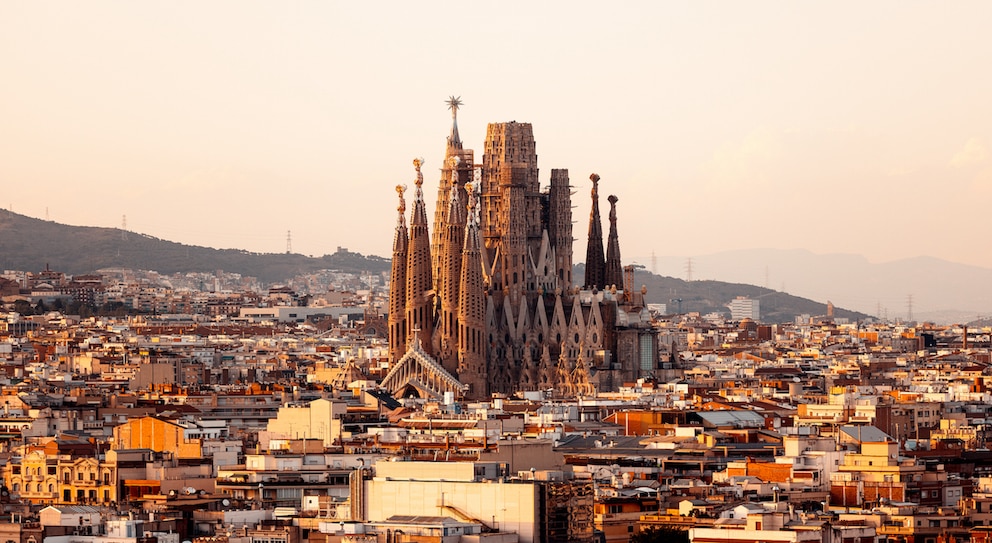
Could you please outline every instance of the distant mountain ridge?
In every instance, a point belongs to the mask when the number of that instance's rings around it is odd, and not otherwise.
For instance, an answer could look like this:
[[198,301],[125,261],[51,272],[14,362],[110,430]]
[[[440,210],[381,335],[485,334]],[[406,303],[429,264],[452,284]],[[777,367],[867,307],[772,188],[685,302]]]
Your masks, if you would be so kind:
[[[890,319],[909,319],[911,308],[913,320],[932,320],[936,322],[967,322],[992,313],[992,269],[956,263],[925,256],[874,264],[862,256],[851,254],[815,254],[805,249],[747,249],[690,257],[695,277],[718,278],[723,281],[762,285],[809,299],[830,300],[839,306]],[[685,277],[686,257],[655,257],[658,273]],[[638,259],[642,262],[651,262],[651,257]]]

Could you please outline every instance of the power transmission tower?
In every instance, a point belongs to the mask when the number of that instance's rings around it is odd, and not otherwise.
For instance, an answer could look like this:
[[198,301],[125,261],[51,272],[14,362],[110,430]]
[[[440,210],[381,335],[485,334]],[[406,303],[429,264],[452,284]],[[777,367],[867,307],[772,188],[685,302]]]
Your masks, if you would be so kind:
[[654,251],[652,251],[651,259],[652,271],[653,274],[657,275],[658,271],[657,270],[657,259],[656,255]]
[[291,254],[292,252],[292,247],[291,230],[287,230],[286,250],[286,254]]
[[693,281],[693,276],[692,278],[693,272],[692,259],[690,256],[687,260],[685,267],[686,275],[686,281],[689,282]]
[[127,241],[128,238],[127,233],[127,223],[126,214],[122,215],[122,222],[121,229],[122,241]]
[[908,321],[914,321],[913,310],[913,295],[908,293],[907,298],[907,303]]

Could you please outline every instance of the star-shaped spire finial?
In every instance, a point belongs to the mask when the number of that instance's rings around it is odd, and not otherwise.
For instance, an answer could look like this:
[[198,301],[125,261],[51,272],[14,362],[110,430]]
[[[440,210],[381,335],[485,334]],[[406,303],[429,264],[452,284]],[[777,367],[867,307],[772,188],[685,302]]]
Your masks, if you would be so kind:
[[452,113],[453,117],[457,116],[457,112],[459,108],[463,104],[460,98],[453,95],[451,95],[447,101],[448,106]]

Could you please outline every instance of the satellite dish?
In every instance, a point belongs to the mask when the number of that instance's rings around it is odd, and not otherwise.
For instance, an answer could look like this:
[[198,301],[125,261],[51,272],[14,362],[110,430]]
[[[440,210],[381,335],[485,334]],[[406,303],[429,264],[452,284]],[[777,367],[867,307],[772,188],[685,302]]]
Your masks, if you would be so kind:
[[222,505],[226,507],[230,505],[230,500],[225,498],[225,499],[222,500]]

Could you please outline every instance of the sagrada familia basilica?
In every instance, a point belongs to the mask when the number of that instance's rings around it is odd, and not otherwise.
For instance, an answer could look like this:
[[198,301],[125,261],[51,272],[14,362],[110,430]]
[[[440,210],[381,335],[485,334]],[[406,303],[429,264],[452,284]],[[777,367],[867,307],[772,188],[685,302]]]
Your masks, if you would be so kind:
[[530,123],[489,123],[481,165],[476,163],[473,150],[465,149],[456,125],[460,100],[452,97],[448,102],[453,118],[440,174],[433,228],[429,230],[423,190],[422,159],[414,160],[416,175],[412,209],[407,227],[405,186],[397,186],[399,205],[393,247],[388,324],[391,369],[382,385],[398,396],[488,398],[492,395],[539,390],[563,397],[589,396],[651,374],[658,365],[658,339],[648,320],[643,289],[632,290],[633,268],[621,266],[616,210],[617,196],[609,196],[609,231],[605,254],[599,207],[599,175],[592,174],[591,208],[583,285],[573,283],[572,188],[566,169],[551,169],[549,188],[541,190],[533,129]]

